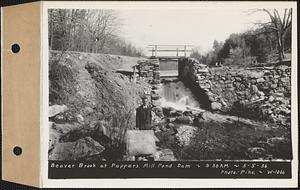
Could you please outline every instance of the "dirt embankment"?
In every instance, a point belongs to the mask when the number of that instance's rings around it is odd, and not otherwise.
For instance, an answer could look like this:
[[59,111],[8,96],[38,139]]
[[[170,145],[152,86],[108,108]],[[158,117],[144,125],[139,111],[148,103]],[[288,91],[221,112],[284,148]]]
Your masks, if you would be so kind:
[[[93,157],[93,153],[90,156],[88,148],[95,150],[95,148],[88,146],[92,144],[94,146],[100,143],[97,150],[108,150],[107,146],[112,146],[114,139],[121,138],[123,129],[132,127],[135,121],[134,112],[138,104],[139,98],[147,84],[137,83],[133,83],[125,76],[115,72],[118,68],[126,69],[130,68],[137,63],[138,58],[100,54],[96,54],[73,52],[67,52],[61,57],[61,52],[50,52],[49,67],[49,106],[58,105],[65,105],[67,109],[49,118],[51,122],[50,129],[50,137],[49,158],[54,160],[75,159],[79,157]],[[72,152],[73,156],[66,158],[60,152],[68,151],[65,149],[71,149],[78,144],[84,144],[86,154],[82,153]],[[106,142],[101,142],[104,138],[101,137],[104,135],[110,137]],[[104,148],[98,148],[102,145]],[[98,151],[95,155],[99,155]]]

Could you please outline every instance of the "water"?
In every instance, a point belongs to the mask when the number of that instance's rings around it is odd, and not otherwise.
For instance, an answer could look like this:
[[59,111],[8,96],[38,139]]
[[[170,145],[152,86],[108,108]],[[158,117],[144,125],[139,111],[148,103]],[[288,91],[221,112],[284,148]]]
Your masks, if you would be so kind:
[[192,109],[199,109],[200,107],[199,103],[198,102],[193,94],[190,90],[189,88],[185,87],[184,83],[180,81],[176,82],[163,83],[162,85],[160,94],[162,98],[161,101],[161,106],[164,107],[172,107],[176,109],[176,110],[180,110],[184,111]]

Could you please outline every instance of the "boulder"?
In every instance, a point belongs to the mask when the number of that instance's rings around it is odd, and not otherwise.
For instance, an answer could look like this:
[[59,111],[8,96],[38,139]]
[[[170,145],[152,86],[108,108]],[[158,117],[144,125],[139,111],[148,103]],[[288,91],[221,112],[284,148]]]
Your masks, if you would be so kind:
[[187,124],[192,124],[193,122],[193,121],[192,117],[188,116],[179,116],[176,118],[176,122],[178,123]]
[[50,118],[55,116],[68,110],[67,106],[65,105],[51,105],[53,106],[49,106],[49,115],[48,117]]
[[163,110],[163,114],[167,116],[170,116],[170,112],[176,110],[174,108],[170,107],[164,107],[162,108]]
[[214,111],[221,110],[222,106],[222,104],[218,102],[212,102],[211,105],[211,109]]
[[75,124],[69,123],[57,124],[57,122],[54,126],[55,129],[59,132],[63,134],[69,133],[71,131],[79,129],[80,126]]
[[184,113],[182,111],[178,110],[172,110],[169,114],[170,117],[175,117],[180,116]]
[[58,160],[63,161],[76,160],[93,156],[101,154],[105,149],[104,147],[90,137],[86,137],[78,140],[74,142],[57,143],[53,149],[49,154],[49,160]]
[[76,118],[79,123],[83,123],[84,121],[84,119],[82,115],[81,114],[77,114],[76,117]]
[[176,159],[172,150],[168,149],[164,149],[157,151],[154,155],[154,160],[157,161],[176,161]]
[[196,128],[192,126],[187,125],[184,125],[180,126],[177,130],[176,139],[178,140],[179,144],[179,146],[188,146],[191,142],[191,141],[195,134],[196,130]]
[[167,129],[174,128],[176,126],[172,123],[168,123],[166,126]]
[[255,159],[264,158],[266,153],[266,150],[264,148],[260,147],[251,147],[250,149],[249,147],[246,154],[249,156],[250,159]]
[[53,127],[49,127],[49,151],[51,151],[59,141],[62,135],[63,134],[58,131]]
[[193,112],[191,111],[184,111],[183,114],[185,116],[193,116]]

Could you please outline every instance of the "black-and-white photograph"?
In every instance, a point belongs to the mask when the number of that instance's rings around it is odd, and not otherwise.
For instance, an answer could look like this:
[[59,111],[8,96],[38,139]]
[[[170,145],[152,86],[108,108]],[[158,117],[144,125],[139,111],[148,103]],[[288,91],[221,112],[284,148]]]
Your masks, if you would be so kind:
[[266,8],[262,7],[245,9],[220,10],[196,9],[169,10],[141,9],[102,9],[48,9],[49,87],[49,144],[48,157],[49,161],[82,161],[95,162],[130,161],[134,162],[177,161],[201,161],[205,160],[220,161],[265,161],[292,160],[291,115],[291,89],[292,15],[292,8]]

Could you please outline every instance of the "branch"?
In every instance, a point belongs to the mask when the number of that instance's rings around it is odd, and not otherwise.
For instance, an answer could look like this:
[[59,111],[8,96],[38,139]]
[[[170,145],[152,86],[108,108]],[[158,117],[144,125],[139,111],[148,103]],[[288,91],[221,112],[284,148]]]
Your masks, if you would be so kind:
[[272,22],[269,22],[265,23],[255,23],[253,24],[264,26],[262,27],[268,28],[275,31],[278,31],[279,29],[275,27],[268,25],[269,24],[274,24]]
[[286,10],[285,8],[284,14],[283,23],[283,27],[285,27],[286,21],[287,8]]
[[287,16],[286,22],[286,26],[284,27],[284,31],[285,30],[290,27],[290,26],[292,22],[292,9],[289,9],[288,18]]

